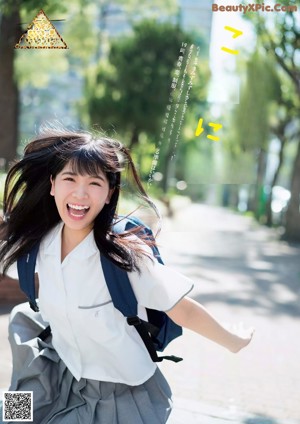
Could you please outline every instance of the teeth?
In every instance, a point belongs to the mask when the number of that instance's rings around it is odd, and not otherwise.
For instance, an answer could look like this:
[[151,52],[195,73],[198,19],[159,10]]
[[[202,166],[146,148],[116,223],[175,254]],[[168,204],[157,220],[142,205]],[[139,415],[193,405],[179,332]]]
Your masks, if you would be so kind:
[[76,210],[80,210],[89,209],[89,207],[87,206],[82,206],[78,205],[68,204],[69,207]]

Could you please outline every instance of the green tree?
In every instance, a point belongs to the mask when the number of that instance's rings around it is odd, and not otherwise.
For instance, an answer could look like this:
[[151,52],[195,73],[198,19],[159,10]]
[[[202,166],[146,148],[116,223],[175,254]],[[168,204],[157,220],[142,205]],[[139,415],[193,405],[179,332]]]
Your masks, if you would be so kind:
[[1,60],[0,73],[0,138],[0,157],[6,161],[6,166],[10,160],[14,159],[17,146],[18,134],[18,88],[13,76],[14,57],[15,55],[14,46],[21,34],[19,6],[20,8],[20,1],[11,2],[7,0],[0,3],[1,10],[0,23],[0,56]]
[[[190,74],[188,69],[188,76],[185,83],[185,89],[182,95],[183,100],[187,91],[189,96],[179,135],[175,129],[174,136],[166,146],[165,153],[163,157],[164,163],[163,169],[168,172],[170,177],[175,176],[176,181],[199,181],[199,169],[203,170],[207,163],[211,167],[212,154],[211,145],[202,142],[203,138],[195,137],[195,132],[198,124],[199,118],[203,119],[205,131],[209,129],[208,125],[209,119],[207,97],[208,84],[210,77],[210,72],[205,41],[199,37],[194,45],[199,47],[199,54],[196,66],[194,67],[193,61],[191,61]],[[198,184],[188,184],[186,193],[199,201],[201,191]],[[178,113],[177,123],[181,121],[180,115],[184,110],[184,105],[180,105]],[[168,191],[168,178],[165,178],[163,188],[164,193]],[[192,85],[190,91],[187,87],[191,76]]]
[[[86,99],[89,121],[92,125],[99,125],[106,131],[110,129],[118,130],[127,142],[128,146],[132,149],[140,162],[140,168],[145,170],[144,177],[149,172],[154,152],[158,145],[159,135],[162,129],[164,116],[172,90],[171,85],[183,40],[187,44],[191,39],[177,27],[169,23],[161,23],[151,20],[147,20],[139,23],[133,27],[133,34],[123,39],[112,43],[108,61],[100,61],[95,73],[87,77],[86,90]],[[175,137],[173,133],[172,143],[162,143],[159,158],[159,164],[163,177],[162,183],[166,192],[169,174],[170,157],[173,153]],[[146,135],[146,145],[144,136],[140,143],[142,135]],[[143,155],[139,154],[143,151]]]
[[124,133],[129,135],[129,147],[131,148],[138,144],[140,133],[145,132],[151,137],[157,137],[161,126],[161,119],[170,94],[171,75],[178,56],[182,41],[186,38],[180,29],[168,23],[157,23],[153,21],[144,21],[134,26],[134,35],[116,41],[112,43],[108,64],[100,62],[94,75],[87,79],[86,90],[86,99],[91,124],[99,124],[106,129],[110,127],[121,128]]
[[[300,108],[300,74],[299,59],[300,37],[300,29],[299,22],[296,11],[282,11],[274,16],[274,20],[270,26],[266,16],[259,13],[252,14],[248,14],[247,18],[251,20],[256,30],[258,38],[265,51],[266,55],[272,57],[279,68],[283,71],[293,88],[294,96],[291,96],[292,103],[289,107],[291,116],[295,116],[293,123],[295,130],[298,134],[298,146],[292,169],[290,186],[291,196],[286,216],[285,231],[285,238],[292,240],[300,240],[300,143],[299,124]],[[287,6],[291,5],[289,1],[284,0],[280,3]]]
[[[73,71],[80,74],[93,60],[101,50],[104,42],[102,31],[105,27],[105,21],[110,12],[111,3],[106,0],[77,0],[67,5],[57,0],[45,0],[42,5],[38,5],[35,0],[0,0],[0,53],[1,57],[0,74],[0,136],[1,140],[0,149],[0,158],[3,157],[7,163],[16,156],[16,151],[18,142],[19,82],[24,87],[32,86],[35,91],[41,88],[45,89],[51,78],[54,63],[60,71],[66,68],[66,59]],[[60,56],[53,59],[50,51],[42,52],[29,52],[30,60],[24,60],[23,52],[13,49],[16,43],[41,7],[50,19],[61,18],[67,13],[67,18],[63,25],[70,50],[61,52]],[[122,7],[121,13],[125,14],[129,23],[135,18],[149,12],[157,18],[162,12],[162,16],[175,15],[177,9],[176,0],[169,0],[162,5],[156,0],[144,8],[134,0],[125,1],[121,0],[116,0],[115,4]],[[23,27],[20,22],[24,23]]]
[[259,219],[263,211],[262,205],[260,203],[265,178],[267,154],[270,137],[270,103],[279,99],[280,95],[280,83],[277,75],[271,62],[263,57],[257,50],[247,63],[246,80],[245,86],[242,91],[240,103],[234,114],[234,126],[236,131],[236,135],[235,139],[244,151],[252,151],[256,156],[257,169],[256,170],[256,189],[253,201],[252,209],[254,210],[256,218]]
[[272,178],[266,208],[266,216],[267,218],[266,223],[269,227],[273,225],[272,207],[273,193],[272,189],[278,182],[281,170],[284,164],[285,153],[285,149],[288,143],[297,142],[297,138],[299,135],[299,131],[297,131],[297,125],[296,123],[298,118],[297,111],[294,106],[293,100],[294,94],[292,90],[291,84],[285,84],[285,78],[282,82],[282,92],[279,100],[274,108],[271,119],[271,132],[279,142],[278,163]]
[[[169,23],[147,20],[139,23],[133,27],[133,34],[112,43],[108,61],[101,60],[95,70],[89,72],[86,81],[86,93],[84,103],[86,107],[86,121],[93,125],[99,125],[106,131],[118,131],[125,139],[137,158],[145,177],[149,172],[155,150],[159,147],[159,158],[156,170],[162,172],[163,178],[160,184],[163,192],[167,193],[171,175],[182,179],[188,150],[195,145],[195,139],[184,142],[185,136],[176,137],[178,129],[184,135],[184,126],[189,115],[193,113],[193,122],[196,127],[196,118],[205,102],[206,96],[205,92],[209,75],[207,59],[204,55],[207,51],[203,40],[194,36],[186,34],[176,26]],[[178,104],[174,128],[169,138],[171,118],[174,114],[175,104]],[[180,54],[184,55],[180,71],[176,68],[178,60]],[[188,95],[188,111],[183,114],[186,95]],[[176,88],[171,88],[172,80],[177,76],[178,80]],[[160,140],[160,134],[164,126],[167,126],[164,137]],[[170,112],[168,122],[164,124],[165,116]],[[185,50],[180,53],[181,45],[185,45]],[[187,84],[193,80],[192,89]],[[188,62],[188,57],[190,50],[192,55]],[[183,115],[185,122],[179,123]],[[186,69],[186,79],[182,78]],[[195,66],[196,56],[199,60]],[[192,37],[195,43],[191,42]]]
[[[29,23],[38,11],[36,2],[33,0],[0,0],[0,8],[1,12],[0,19],[0,56],[1,60],[0,71],[0,138],[0,158],[4,158],[8,167],[8,162],[15,158],[18,141],[18,124],[19,102],[19,95],[18,84],[16,80],[15,69],[14,64],[17,50],[13,47],[17,43],[23,32],[21,25],[21,18],[30,17],[28,23]],[[47,0],[43,3],[43,7],[46,13],[51,13],[58,10],[64,10],[61,2],[57,0]]]

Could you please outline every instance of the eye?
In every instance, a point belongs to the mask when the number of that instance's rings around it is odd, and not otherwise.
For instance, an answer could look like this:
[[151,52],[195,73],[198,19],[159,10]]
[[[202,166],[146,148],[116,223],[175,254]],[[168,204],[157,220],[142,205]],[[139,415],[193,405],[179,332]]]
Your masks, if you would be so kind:
[[102,187],[101,183],[97,182],[98,181],[94,181],[90,183],[92,184],[90,185],[96,185],[94,186]]
[[74,178],[72,177],[66,177],[62,180],[67,181],[74,181]]

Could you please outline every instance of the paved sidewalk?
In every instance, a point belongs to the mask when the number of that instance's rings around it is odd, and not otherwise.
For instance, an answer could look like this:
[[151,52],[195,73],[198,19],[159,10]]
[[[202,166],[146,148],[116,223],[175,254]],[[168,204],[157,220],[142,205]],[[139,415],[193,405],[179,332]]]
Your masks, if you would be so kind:
[[[254,223],[250,218],[246,218],[225,209],[202,205],[177,205],[176,221],[165,220],[159,241],[165,262],[182,273],[194,279],[195,287],[192,296],[199,301],[221,320],[227,323],[237,323],[241,321],[257,328],[254,340],[247,349],[235,355],[189,331],[184,331],[184,336],[176,340],[166,350],[185,359],[180,364],[162,363],[161,367],[173,390],[175,407],[168,424],[300,424],[300,339],[299,335],[300,321],[300,246],[290,246],[286,243],[277,241],[275,232]],[[0,388],[8,387],[10,372],[10,355],[7,339],[7,311],[0,310]]]
[[[164,371],[172,386],[175,397],[191,412],[198,403],[199,409],[192,421],[181,419],[187,423],[214,423],[217,418],[223,422],[243,424],[279,424],[300,423],[300,336],[300,246],[290,246],[284,242],[279,242],[275,231],[257,225],[252,219],[244,217],[222,208],[194,204],[187,207],[177,208],[176,231],[173,223],[167,221],[163,224],[165,229],[160,240],[162,253],[167,263],[195,280],[195,288],[192,295],[222,321],[228,323],[243,323],[256,328],[254,339],[248,348],[236,355],[229,352],[189,331],[169,347],[169,351],[185,358],[180,364],[163,364]],[[184,398],[190,400],[183,403]]]

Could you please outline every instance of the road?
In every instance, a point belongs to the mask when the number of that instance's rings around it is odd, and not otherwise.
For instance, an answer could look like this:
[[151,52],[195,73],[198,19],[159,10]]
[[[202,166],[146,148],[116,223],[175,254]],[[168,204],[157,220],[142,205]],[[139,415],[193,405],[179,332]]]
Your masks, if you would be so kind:
[[242,216],[226,209],[196,204],[176,208],[176,222],[166,221],[160,241],[167,264],[195,280],[195,287],[191,297],[200,302],[224,323],[236,324],[240,322],[256,328],[254,339],[248,348],[236,355],[189,331],[181,338],[173,342],[168,350],[185,358],[180,364],[164,364],[163,369],[170,381],[181,408],[196,408],[202,401],[206,406],[212,424],[214,412],[213,407],[223,409],[216,412],[216,416],[246,424],[286,424],[291,422],[300,423],[300,360],[300,299],[300,246],[290,246],[287,242],[278,241],[278,233],[273,230],[260,226],[250,218]]

